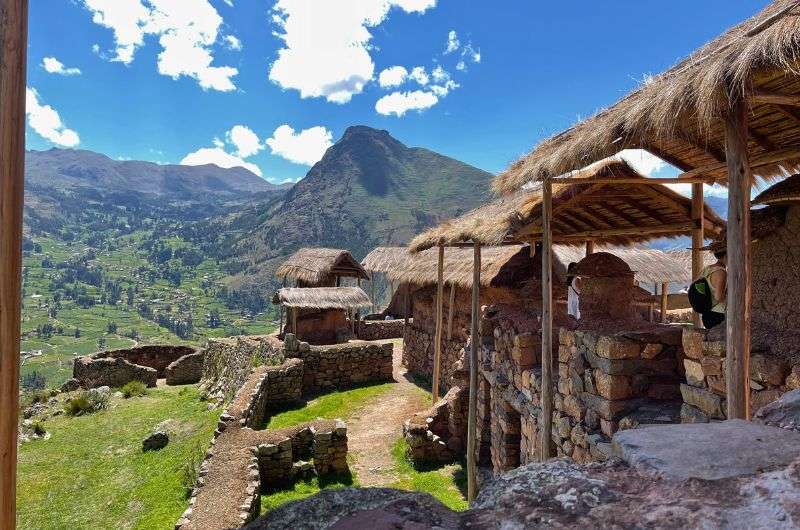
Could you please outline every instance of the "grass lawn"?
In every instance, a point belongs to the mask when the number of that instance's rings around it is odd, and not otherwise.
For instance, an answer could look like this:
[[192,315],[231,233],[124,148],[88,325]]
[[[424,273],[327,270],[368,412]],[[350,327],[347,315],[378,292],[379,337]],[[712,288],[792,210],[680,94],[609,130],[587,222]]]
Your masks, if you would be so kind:
[[322,478],[314,477],[310,479],[295,482],[291,489],[278,490],[261,495],[261,515],[292,501],[301,500],[320,492],[323,489],[338,489],[348,487],[359,486],[350,472],[326,476]]
[[265,428],[276,429],[290,427],[303,422],[319,419],[333,419],[340,418],[346,421],[357,409],[390,389],[394,383],[384,383],[375,385],[363,386],[347,390],[328,393],[290,409],[284,410],[272,416],[267,420]]
[[392,454],[395,460],[395,473],[399,480],[391,487],[405,490],[429,493],[452,510],[461,511],[468,509],[468,503],[465,496],[466,490],[466,471],[460,463],[427,469],[415,469],[406,456],[407,444],[404,438],[400,438],[392,449]]
[[[195,386],[150,388],[147,396],[128,399],[111,398],[111,409],[80,417],[57,416],[44,422],[44,426],[52,435],[49,440],[38,440],[22,444],[19,454],[18,505],[18,529],[170,529],[186,507],[187,499],[182,480],[182,471],[185,463],[204,451],[211,439],[220,411],[208,411]],[[170,435],[170,443],[160,451],[142,453],[141,441],[157,425],[166,420],[173,420],[167,428]]]

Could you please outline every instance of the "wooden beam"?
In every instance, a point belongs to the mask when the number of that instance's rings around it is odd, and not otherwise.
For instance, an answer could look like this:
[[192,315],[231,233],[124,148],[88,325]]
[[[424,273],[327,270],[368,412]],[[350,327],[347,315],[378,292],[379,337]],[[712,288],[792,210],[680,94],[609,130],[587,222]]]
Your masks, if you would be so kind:
[[[284,331],[284,305],[279,303],[280,318],[279,335],[283,335]],[[286,287],[287,279],[288,278],[284,277],[282,283],[283,288],[285,288]]]
[[[789,147],[753,156],[750,161],[750,167],[751,169],[782,162],[786,160],[800,157],[800,149],[793,147]],[[727,164],[714,164],[693,169],[677,176],[677,183],[696,183],[701,182],[708,183],[712,183],[717,180],[724,181],[724,178],[708,180],[695,180],[696,176],[724,170],[727,168]],[[800,118],[791,112],[785,110],[800,126]]]
[[300,339],[297,326],[299,308],[288,308],[291,312],[292,316],[292,332],[298,340]]
[[541,280],[542,288],[542,316],[541,320],[542,346],[541,362],[542,366],[541,401],[541,415],[539,423],[540,442],[540,460],[545,461],[553,456],[551,452],[551,443],[553,404],[553,363],[552,350],[553,328],[552,271],[552,247],[553,243],[551,223],[552,219],[552,187],[550,182],[544,181],[542,189],[542,208],[543,232]]
[[800,125],[800,116],[797,115],[793,109],[783,105],[773,104],[772,106],[778,111],[791,121],[793,121],[796,125]]
[[661,317],[660,319],[662,323],[666,323],[667,321],[668,300],[669,286],[668,282],[663,282],[661,285]]
[[678,135],[677,139],[680,141],[705,153],[714,160],[719,163],[725,163],[725,154],[714,146],[695,137],[691,134],[685,131],[681,131]]
[[677,199],[676,199],[661,190],[653,188],[641,188],[642,193],[651,197],[655,200],[659,202],[668,204],[683,216],[689,217],[691,213],[691,206],[688,207]]
[[733,103],[726,121],[726,151],[728,160],[729,182],[727,240],[727,316],[726,320],[727,358],[726,367],[727,415],[728,419],[749,419],[749,373],[751,313],[750,202],[752,173],[749,165],[747,146],[747,104],[740,100]]
[[[605,210],[613,216],[617,216],[623,219],[627,223],[632,226],[636,226],[641,225],[643,219],[638,219],[623,211],[620,207],[607,203],[601,203],[593,205],[586,205],[587,208],[594,206],[593,210],[598,213],[598,208]],[[660,222],[662,219],[653,217],[648,210],[647,215],[652,218],[656,222]],[[630,204],[634,204],[634,199],[625,199],[630,201]]]
[[789,95],[761,89],[755,89],[751,96],[751,100],[756,103],[792,106],[796,107],[800,105],[800,95]]
[[[404,297],[404,326],[407,326],[409,322],[410,306],[410,294],[411,284],[405,284]],[[402,283],[401,286],[402,289]]]
[[707,183],[716,181],[715,177],[701,176],[703,172],[694,169],[682,174],[692,173],[682,178],[665,178],[648,177],[644,178],[638,177],[592,177],[586,178],[564,177],[554,177],[549,179],[554,185],[569,184],[619,184],[649,186],[660,184],[672,184],[702,182]]
[[373,270],[370,274],[371,297],[372,307],[372,313],[375,314],[377,313],[376,307],[375,294],[375,279],[374,277],[375,273]]
[[778,148],[768,137],[757,132],[751,127],[748,127],[749,138],[753,140],[763,151],[768,152],[776,150]]
[[650,144],[642,144],[641,148],[649,152],[659,158],[679,169],[682,171],[686,171],[692,169],[692,166],[662,150],[654,145]]
[[773,25],[786,15],[793,9],[797,7],[797,2],[792,2],[787,5],[777,12],[757,24],[745,33],[746,38],[753,37],[759,34]]
[[[695,226],[692,230],[692,248],[691,253],[692,265],[692,282],[701,275],[703,267],[703,260],[701,248],[704,244],[705,234],[705,219],[704,188],[704,184],[692,184],[692,219]],[[693,325],[697,328],[702,328],[702,318],[699,313],[693,312]]]
[[25,136],[26,63],[28,12],[28,0],[3,0],[0,4],[0,529],[13,529],[16,525],[16,484],[19,405],[20,331],[21,292],[22,234]]
[[448,310],[447,331],[447,339],[448,341],[452,340],[452,330],[454,313],[455,299],[455,284],[451,282],[450,290]]
[[585,251],[585,255],[587,256],[594,253],[595,251],[595,242],[592,240],[587,240],[586,242]]
[[441,370],[441,356],[442,322],[443,290],[444,285],[443,277],[444,247],[440,245],[438,249],[437,284],[436,307],[435,337],[433,367],[432,396],[433,403],[437,402],[439,398],[439,393]]
[[[677,223],[657,226],[635,227],[612,229],[594,230],[564,234],[559,234],[558,238],[564,240],[585,239],[601,239],[607,237],[612,237],[630,235],[647,235],[652,234],[675,233],[681,232],[688,233],[694,228],[694,224],[690,222]],[[544,234],[530,234],[536,236],[541,236]]]
[[478,381],[477,375],[478,367],[478,344],[480,340],[478,323],[479,315],[479,297],[481,266],[481,247],[477,242],[474,246],[473,269],[473,279],[471,309],[469,380],[467,459],[467,473],[468,491],[467,500],[471,503],[475,498],[477,492],[476,475],[477,407]]

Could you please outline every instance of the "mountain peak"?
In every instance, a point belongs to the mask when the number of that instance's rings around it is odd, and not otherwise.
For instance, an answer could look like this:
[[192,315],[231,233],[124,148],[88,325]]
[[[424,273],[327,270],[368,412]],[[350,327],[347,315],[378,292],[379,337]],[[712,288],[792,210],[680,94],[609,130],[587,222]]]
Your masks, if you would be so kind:
[[384,137],[392,138],[390,134],[387,130],[377,129],[364,125],[355,125],[347,127],[340,141],[346,140],[355,136],[361,136]]

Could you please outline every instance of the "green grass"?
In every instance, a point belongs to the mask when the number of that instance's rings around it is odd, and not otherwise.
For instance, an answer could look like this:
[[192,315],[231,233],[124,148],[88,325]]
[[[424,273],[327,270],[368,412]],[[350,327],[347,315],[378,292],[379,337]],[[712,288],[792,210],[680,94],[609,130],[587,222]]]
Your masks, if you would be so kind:
[[456,511],[464,511],[469,507],[465,496],[466,488],[466,475],[462,464],[452,464],[437,468],[416,469],[406,456],[407,444],[404,438],[400,438],[391,450],[395,461],[395,473],[399,479],[392,487],[405,490],[429,493],[449,508]]
[[354,487],[358,485],[350,472],[330,475],[321,478],[315,477],[305,480],[295,482],[290,488],[269,492],[261,496],[261,515],[292,501],[301,500],[320,492],[324,489],[339,489],[347,487]]
[[[112,399],[110,409],[77,418],[61,416],[46,420],[43,427],[53,436],[48,440],[39,440],[22,444],[19,451],[18,508],[18,528],[39,530],[68,528],[75,529],[115,528],[136,529],[170,529],[188,504],[182,480],[182,466],[197,452],[208,446],[220,411],[208,411],[195,386],[152,388],[146,396],[133,399]],[[141,449],[141,440],[160,423],[169,419],[170,442],[163,450],[144,453]]]
[[383,384],[364,386],[342,391],[334,391],[292,408],[275,414],[268,419],[264,427],[270,429],[276,429],[290,427],[303,422],[319,419],[333,419],[340,418],[346,420],[358,409],[368,402],[389,390],[394,383],[383,383]]

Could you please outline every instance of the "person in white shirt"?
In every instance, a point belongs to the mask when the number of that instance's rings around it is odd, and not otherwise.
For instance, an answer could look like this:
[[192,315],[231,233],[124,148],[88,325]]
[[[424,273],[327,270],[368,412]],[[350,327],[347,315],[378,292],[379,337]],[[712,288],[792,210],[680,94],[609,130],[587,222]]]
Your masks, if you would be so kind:
[[579,320],[580,318],[580,307],[579,300],[581,284],[581,279],[573,274],[577,265],[575,262],[569,264],[567,271],[568,303],[568,314]]

